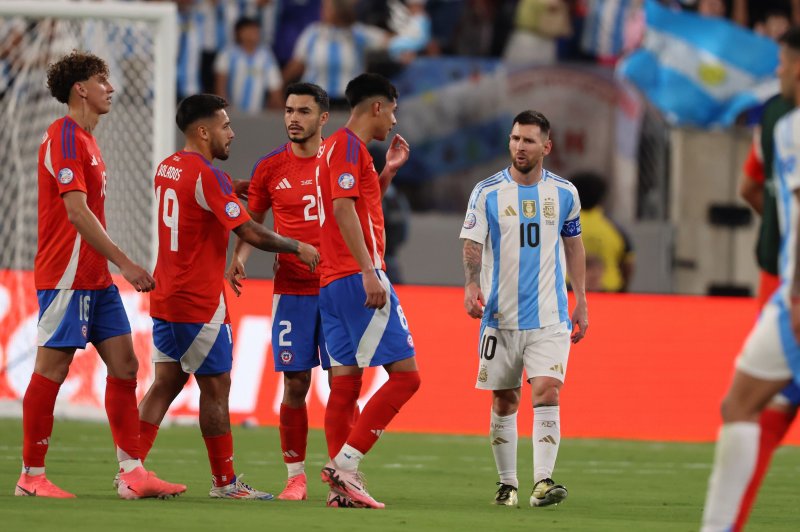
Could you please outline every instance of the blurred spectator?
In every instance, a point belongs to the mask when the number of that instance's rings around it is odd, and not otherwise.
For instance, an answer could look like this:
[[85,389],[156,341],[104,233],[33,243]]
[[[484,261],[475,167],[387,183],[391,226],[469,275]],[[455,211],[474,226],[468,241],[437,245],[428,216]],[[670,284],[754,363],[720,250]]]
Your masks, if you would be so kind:
[[578,191],[581,204],[580,220],[582,229],[582,236],[586,252],[586,263],[587,267],[586,284],[587,291],[621,292],[627,291],[634,269],[634,252],[630,241],[624,230],[604,214],[601,204],[607,191],[606,180],[600,175],[593,172],[580,172],[571,179]]
[[283,67],[290,61],[297,39],[309,25],[320,20],[321,0],[275,0],[277,2],[275,17],[275,30],[272,42],[272,48],[279,64]]
[[642,0],[588,0],[588,9],[583,26],[583,33],[581,41],[581,49],[602,64],[613,66],[623,54],[634,49],[641,43],[645,29],[645,18]]
[[[498,7],[492,0],[469,0],[467,8],[463,10],[463,15],[459,22],[454,46],[456,55],[469,56],[485,56],[490,54],[493,46],[495,20],[497,19]],[[502,39],[504,45],[506,39]]]
[[283,104],[282,89],[283,85],[280,71],[272,52],[262,43],[260,23],[257,19],[242,17],[235,24],[235,44],[229,46],[217,56],[215,63],[215,92],[226,99],[237,110],[251,114],[257,114],[266,107],[281,108]]
[[503,58],[507,63],[516,64],[540,64],[544,65],[556,63],[557,58],[557,50],[556,39],[571,36],[572,30],[568,3],[564,0],[519,0],[514,17],[514,29],[504,50]]
[[791,19],[788,11],[780,9],[771,9],[765,13],[763,18],[755,22],[753,29],[755,32],[777,41],[777,39],[789,29],[791,25]]
[[[204,59],[204,51],[212,53],[214,43],[210,41],[210,28],[213,28],[213,19],[209,11],[203,6],[199,0],[175,0],[178,10],[179,38],[176,79],[177,83],[177,95],[179,100],[191,95],[210,90],[208,83],[212,65],[207,54]],[[206,83],[202,82],[205,76]]]
[[386,275],[393,284],[403,284],[404,280],[399,263],[398,254],[399,250],[407,239],[410,213],[410,205],[405,195],[390,184],[385,193],[382,200],[382,207],[384,215],[385,233],[385,253]]
[[390,23],[398,34],[393,37],[391,33],[376,26],[366,25],[356,21],[355,0],[323,0],[320,22],[309,25],[298,38],[292,58],[283,70],[284,82],[290,82],[299,79],[319,85],[329,93],[332,105],[342,105],[346,85],[349,80],[366,71],[366,53],[373,50],[389,50],[395,57],[410,60],[416,50],[423,48],[427,42],[424,24],[426,18],[411,10],[404,11],[396,2]]
[[204,0],[209,6],[213,14],[214,20],[213,28],[214,34],[214,43],[213,47],[218,53],[235,43],[235,26],[237,22],[244,17],[261,20],[261,12],[263,8],[272,2],[278,0]]

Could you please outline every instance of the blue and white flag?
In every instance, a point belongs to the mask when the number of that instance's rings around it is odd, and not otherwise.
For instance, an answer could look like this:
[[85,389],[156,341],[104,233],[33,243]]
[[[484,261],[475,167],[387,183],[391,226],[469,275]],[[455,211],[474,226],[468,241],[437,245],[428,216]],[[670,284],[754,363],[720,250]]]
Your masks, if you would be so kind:
[[692,125],[701,127],[730,126],[741,112],[761,103],[779,89],[774,73],[778,62],[778,46],[773,40],[763,37],[723,19],[704,17],[691,13],[669,10],[654,0],[648,0],[646,4],[647,30],[642,47],[627,57],[618,67],[617,74],[637,86],[653,104],[661,110],[670,122],[679,125]]

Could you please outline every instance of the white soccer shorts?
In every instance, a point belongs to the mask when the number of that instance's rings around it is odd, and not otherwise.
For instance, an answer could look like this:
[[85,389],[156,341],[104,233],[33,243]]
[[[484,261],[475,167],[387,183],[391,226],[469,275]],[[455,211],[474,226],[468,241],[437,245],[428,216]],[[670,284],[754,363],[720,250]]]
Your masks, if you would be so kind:
[[788,309],[782,311],[777,304],[771,300],[764,308],[756,323],[745,342],[735,364],[736,369],[753,377],[766,380],[780,380],[792,378],[793,374],[787,362],[787,350],[796,351],[797,347],[789,326]]
[[566,322],[556,324],[537,329],[521,330],[496,329],[488,326],[482,328],[479,346],[479,367],[476,388],[486,390],[498,390],[519,388],[522,384],[522,372],[524,367],[528,379],[540,376],[552,377],[564,383],[570,347],[570,331]]

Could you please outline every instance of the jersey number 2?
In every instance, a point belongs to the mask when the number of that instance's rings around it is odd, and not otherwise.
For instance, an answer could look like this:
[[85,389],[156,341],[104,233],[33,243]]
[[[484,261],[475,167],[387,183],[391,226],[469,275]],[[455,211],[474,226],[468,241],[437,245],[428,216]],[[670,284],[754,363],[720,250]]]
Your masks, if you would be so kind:
[[[178,231],[179,207],[177,194],[174,189],[166,188],[164,191],[162,214],[161,218],[166,227],[170,229],[170,251],[178,252]],[[161,205],[161,185],[156,190],[158,204]]]
[[317,204],[317,197],[314,195],[304,195],[301,200],[309,202],[304,206],[304,217],[305,221],[313,221],[318,220],[318,216],[316,214],[312,214],[311,211]]

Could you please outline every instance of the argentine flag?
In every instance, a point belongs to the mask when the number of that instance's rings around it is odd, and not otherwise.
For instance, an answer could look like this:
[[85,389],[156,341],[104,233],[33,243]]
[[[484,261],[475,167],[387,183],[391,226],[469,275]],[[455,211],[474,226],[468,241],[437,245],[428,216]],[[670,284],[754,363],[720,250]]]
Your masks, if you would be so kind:
[[654,0],[646,0],[647,29],[642,47],[625,58],[618,67],[617,74],[633,83],[673,124],[705,127],[730,126],[742,111],[759,104],[778,91],[775,69],[778,62],[778,47],[775,42],[723,19],[704,17],[695,14],[670,10]]

